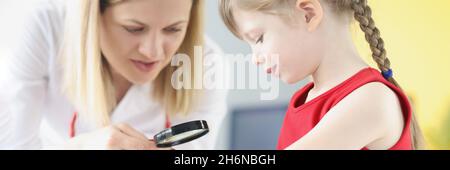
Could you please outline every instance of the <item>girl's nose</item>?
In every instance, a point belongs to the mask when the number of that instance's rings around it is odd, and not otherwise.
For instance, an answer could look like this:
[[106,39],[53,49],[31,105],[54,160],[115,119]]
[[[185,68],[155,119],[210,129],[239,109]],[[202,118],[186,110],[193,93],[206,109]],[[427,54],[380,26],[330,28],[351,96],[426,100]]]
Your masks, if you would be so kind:
[[265,58],[263,57],[257,53],[253,54],[252,60],[253,58],[253,63],[257,65],[260,65],[265,63]]

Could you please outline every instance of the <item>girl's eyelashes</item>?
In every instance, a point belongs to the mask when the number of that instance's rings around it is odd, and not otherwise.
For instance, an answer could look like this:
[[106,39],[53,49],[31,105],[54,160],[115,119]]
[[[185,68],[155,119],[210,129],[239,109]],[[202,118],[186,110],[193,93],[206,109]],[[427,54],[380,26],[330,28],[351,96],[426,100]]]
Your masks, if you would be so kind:
[[263,43],[264,41],[264,34],[263,34],[257,39],[256,44]]

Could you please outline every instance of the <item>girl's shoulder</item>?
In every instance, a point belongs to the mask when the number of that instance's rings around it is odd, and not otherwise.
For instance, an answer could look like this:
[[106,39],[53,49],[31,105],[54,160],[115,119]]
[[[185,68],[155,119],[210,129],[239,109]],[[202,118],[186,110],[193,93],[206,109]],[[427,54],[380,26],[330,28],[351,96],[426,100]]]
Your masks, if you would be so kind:
[[361,86],[342,99],[334,108],[334,112],[342,114],[349,114],[352,119],[342,121],[355,121],[359,124],[361,128],[366,128],[370,131],[375,132],[373,138],[374,138],[373,142],[368,145],[369,149],[388,149],[393,146],[394,146],[401,136],[404,128],[406,117],[405,110],[402,109],[402,100],[395,91],[382,82],[372,82]]
[[286,149],[359,149],[363,148],[374,149],[389,149],[396,145],[402,135],[404,123],[402,115],[402,111],[396,95],[393,91],[382,82],[367,83],[354,90],[330,109],[326,113],[314,127],[299,140],[292,144]]

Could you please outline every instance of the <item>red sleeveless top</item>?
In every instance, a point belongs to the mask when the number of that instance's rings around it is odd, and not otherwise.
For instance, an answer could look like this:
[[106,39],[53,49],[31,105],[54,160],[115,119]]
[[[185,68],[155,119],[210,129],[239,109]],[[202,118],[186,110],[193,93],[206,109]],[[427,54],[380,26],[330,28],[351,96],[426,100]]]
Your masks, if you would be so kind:
[[[305,86],[297,92],[296,92],[292,98],[286,113],[279,138],[277,149],[283,149],[289,146],[293,143],[301,138],[316,126],[321,119],[333,107],[349,94],[360,87],[372,82],[381,82],[394,91],[397,95],[401,105],[402,111],[404,115],[405,125],[401,136],[398,142],[389,150],[408,150],[412,149],[410,132],[411,108],[408,99],[401,90],[386,80],[384,78],[379,71],[372,68],[367,68],[360,71],[345,81],[324,93],[308,102],[304,103],[309,91],[313,88],[314,84],[310,83]],[[364,150],[368,148],[360,148]]]

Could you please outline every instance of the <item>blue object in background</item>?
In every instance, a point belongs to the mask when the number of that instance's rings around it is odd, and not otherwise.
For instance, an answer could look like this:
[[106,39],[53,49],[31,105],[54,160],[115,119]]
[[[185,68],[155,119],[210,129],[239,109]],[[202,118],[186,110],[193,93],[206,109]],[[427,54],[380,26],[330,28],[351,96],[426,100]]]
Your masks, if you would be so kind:
[[243,108],[236,108],[232,110],[231,114],[231,126],[230,145],[232,150],[272,150],[276,149],[279,134],[286,110],[288,106],[282,105],[284,106],[263,107],[253,108],[255,107]]

